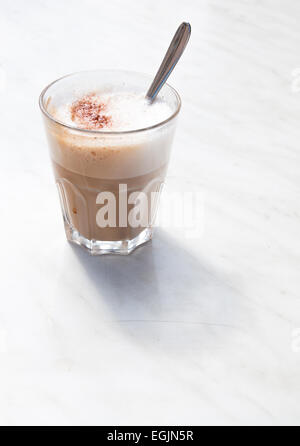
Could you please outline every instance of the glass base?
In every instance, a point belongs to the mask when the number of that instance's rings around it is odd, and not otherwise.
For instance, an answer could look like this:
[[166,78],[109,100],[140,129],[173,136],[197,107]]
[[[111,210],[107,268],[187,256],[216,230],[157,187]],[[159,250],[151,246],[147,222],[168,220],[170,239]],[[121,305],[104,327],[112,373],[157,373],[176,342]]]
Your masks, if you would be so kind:
[[151,239],[153,232],[152,228],[145,228],[138,236],[133,239],[129,240],[113,241],[108,241],[90,240],[81,235],[80,233],[67,222],[65,220],[65,229],[67,240],[82,247],[92,255],[116,254],[121,255],[128,255],[139,246],[145,243]]

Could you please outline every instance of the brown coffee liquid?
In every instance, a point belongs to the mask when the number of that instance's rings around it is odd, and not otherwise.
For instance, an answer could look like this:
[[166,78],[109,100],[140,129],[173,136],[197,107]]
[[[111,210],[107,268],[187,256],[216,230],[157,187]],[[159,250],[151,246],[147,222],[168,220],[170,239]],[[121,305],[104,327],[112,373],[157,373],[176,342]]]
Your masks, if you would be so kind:
[[[91,177],[82,175],[66,169],[60,165],[53,161],[54,174],[59,188],[64,215],[67,222],[83,236],[90,240],[92,239],[106,241],[130,240],[139,235],[142,230],[147,226],[151,224],[151,218],[155,212],[153,204],[153,194],[157,197],[165,176],[167,166],[165,165],[144,175],[131,178],[105,179]],[[132,227],[127,223],[127,227],[120,227],[119,203],[120,201],[119,184],[126,184],[128,197],[133,192],[143,192],[147,195],[148,201],[148,220],[146,225],[137,227]],[[114,194],[116,201],[116,227],[99,227],[96,220],[97,213],[105,203],[101,205],[96,202],[98,194],[102,192],[110,192]],[[127,202],[127,216],[129,214],[134,205]],[[124,203],[124,195],[122,199]]]

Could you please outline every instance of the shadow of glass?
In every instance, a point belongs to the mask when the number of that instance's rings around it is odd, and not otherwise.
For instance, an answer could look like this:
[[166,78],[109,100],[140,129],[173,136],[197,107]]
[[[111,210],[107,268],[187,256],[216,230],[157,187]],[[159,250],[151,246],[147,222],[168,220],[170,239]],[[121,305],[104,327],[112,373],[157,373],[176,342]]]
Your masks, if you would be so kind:
[[236,332],[243,330],[243,325],[249,316],[249,311],[239,293],[230,283],[230,277],[223,278],[208,265],[176,243],[162,229],[157,229],[153,241],[139,248],[128,256],[110,256],[92,257],[80,248],[72,245],[73,251],[92,284],[98,297],[107,308],[110,319],[104,323],[116,324],[126,334],[142,344],[147,343],[165,349],[183,352],[192,351],[212,343],[219,349],[229,336],[236,336]]

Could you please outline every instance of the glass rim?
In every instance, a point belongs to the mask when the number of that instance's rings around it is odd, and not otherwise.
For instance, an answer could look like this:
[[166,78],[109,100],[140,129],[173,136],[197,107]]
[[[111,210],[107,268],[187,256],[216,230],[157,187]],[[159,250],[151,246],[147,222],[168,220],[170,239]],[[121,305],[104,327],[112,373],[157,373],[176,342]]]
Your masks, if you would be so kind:
[[147,127],[130,130],[120,131],[106,131],[94,129],[86,129],[71,125],[65,123],[57,119],[50,114],[46,109],[44,105],[44,98],[46,93],[53,85],[66,78],[79,74],[95,72],[108,72],[110,71],[128,73],[149,76],[144,73],[126,70],[110,69],[98,69],[94,70],[86,70],[74,72],[63,76],[53,81],[46,86],[42,91],[39,97],[39,106],[42,113],[49,119],[55,123],[60,125],[71,130],[85,133],[89,134],[106,135],[121,135],[137,133],[148,131],[156,128],[161,127],[169,122],[175,118],[178,114],[181,108],[181,99],[179,94],[176,89],[166,82],[165,84],[173,93],[177,100],[177,105],[176,109],[168,118],[153,125]]

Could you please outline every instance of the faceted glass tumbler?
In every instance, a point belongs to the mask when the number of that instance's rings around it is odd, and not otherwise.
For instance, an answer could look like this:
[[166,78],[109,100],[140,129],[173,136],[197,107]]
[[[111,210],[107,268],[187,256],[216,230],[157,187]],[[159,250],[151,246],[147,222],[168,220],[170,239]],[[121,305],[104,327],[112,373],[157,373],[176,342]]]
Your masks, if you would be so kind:
[[140,245],[152,238],[153,228],[161,190],[167,171],[171,147],[181,103],[178,93],[166,83],[158,96],[170,106],[170,116],[165,120],[149,127],[125,131],[87,130],[57,120],[56,111],[61,105],[68,104],[71,97],[84,95],[88,92],[115,91],[133,91],[137,93],[145,93],[152,80],[150,76],[132,72],[108,70],[99,70],[71,74],[55,81],[46,87],[40,95],[40,107],[43,115],[55,179],[59,194],[66,235],[68,240],[81,246],[94,255],[107,253],[128,254]]

